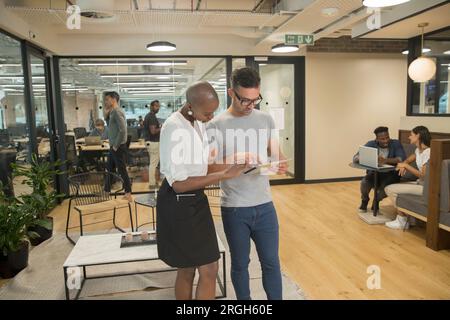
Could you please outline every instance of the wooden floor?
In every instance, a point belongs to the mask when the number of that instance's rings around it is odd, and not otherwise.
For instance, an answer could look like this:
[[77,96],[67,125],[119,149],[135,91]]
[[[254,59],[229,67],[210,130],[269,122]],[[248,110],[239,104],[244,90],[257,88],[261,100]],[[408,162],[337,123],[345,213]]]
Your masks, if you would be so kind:
[[[425,231],[423,227],[416,227],[406,232],[391,230],[383,226],[371,226],[359,219],[356,208],[359,204],[359,182],[354,182],[324,184],[276,186],[272,187],[274,202],[278,212],[280,227],[280,256],[283,270],[302,287],[309,299],[450,299],[450,250],[435,252],[425,246]],[[368,277],[367,268],[372,265],[379,266],[381,271],[381,289],[369,290],[366,284]],[[64,232],[67,209],[67,201],[52,212],[55,219],[55,231]],[[122,210],[118,215],[119,226],[129,227],[127,212]],[[88,227],[85,231],[108,229],[112,226],[109,222]],[[142,206],[139,210],[140,223],[148,220],[150,215]],[[382,210],[394,212],[387,199],[382,204]],[[212,211],[216,219],[221,219],[217,208]],[[97,216],[89,221],[105,219],[105,217]],[[75,214],[71,222],[76,225]]]

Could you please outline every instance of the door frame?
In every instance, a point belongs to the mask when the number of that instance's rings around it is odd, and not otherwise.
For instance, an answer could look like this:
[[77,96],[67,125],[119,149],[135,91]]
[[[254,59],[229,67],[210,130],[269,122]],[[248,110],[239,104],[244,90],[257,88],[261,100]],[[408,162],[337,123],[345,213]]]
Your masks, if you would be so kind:
[[[48,128],[49,132],[50,148],[50,160],[52,163],[56,161],[57,157],[56,150],[56,145],[57,141],[55,131],[55,125],[53,95],[54,91],[52,87],[53,79],[51,69],[51,57],[47,56],[45,52],[26,41],[22,41],[22,56],[23,62],[25,91],[24,89],[26,104],[27,120],[29,131],[29,141],[30,145],[29,149],[30,153],[29,158],[32,153],[38,153],[36,121],[36,110],[33,103],[33,88],[32,83],[31,60],[32,56],[41,60],[42,60],[44,68],[44,77],[47,111]],[[55,176],[55,190],[59,190],[58,178],[57,180]]]
[[294,107],[295,111],[294,116],[294,166],[295,176],[291,179],[275,179],[270,181],[271,185],[280,185],[305,183],[305,100],[305,56],[292,57],[268,56],[266,61],[256,61],[254,57],[246,57],[246,65],[259,71],[259,63],[270,64],[290,64],[294,65]]

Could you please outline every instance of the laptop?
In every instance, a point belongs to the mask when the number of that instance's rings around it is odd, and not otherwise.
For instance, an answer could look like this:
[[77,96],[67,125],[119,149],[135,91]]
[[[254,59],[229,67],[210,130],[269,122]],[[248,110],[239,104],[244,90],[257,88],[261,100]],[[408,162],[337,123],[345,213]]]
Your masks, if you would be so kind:
[[359,164],[369,167],[374,168],[390,168],[395,167],[389,164],[379,165],[378,160],[378,149],[376,148],[368,147],[364,146],[360,146],[359,151]]
[[102,145],[102,141],[100,136],[87,136],[83,139],[85,139],[85,145],[88,146]]

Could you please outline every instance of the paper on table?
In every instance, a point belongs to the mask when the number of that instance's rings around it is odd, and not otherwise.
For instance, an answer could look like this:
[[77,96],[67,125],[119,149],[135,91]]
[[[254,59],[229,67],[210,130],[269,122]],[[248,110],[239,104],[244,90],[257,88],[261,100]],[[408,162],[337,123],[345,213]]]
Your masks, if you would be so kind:
[[275,166],[279,164],[288,162],[289,161],[293,159],[286,159],[284,160],[276,161],[263,164],[258,164],[258,165],[253,167],[243,173],[246,174],[252,172],[258,169],[267,168],[269,168]]

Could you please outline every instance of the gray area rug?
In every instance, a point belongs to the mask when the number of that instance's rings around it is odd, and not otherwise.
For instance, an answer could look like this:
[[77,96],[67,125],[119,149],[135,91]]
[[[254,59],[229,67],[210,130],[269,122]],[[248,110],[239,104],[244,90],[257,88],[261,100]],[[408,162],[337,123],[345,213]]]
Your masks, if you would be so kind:
[[[50,239],[30,251],[29,266],[0,289],[0,299],[5,300],[25,299],[52,300],[65,299],[64,282],[62,265],[73,247],[63,233],[57,233]],[[145,299],[166,300],[174,299],[174,287],[176,272],[165,272],[152,274],[136,275],[99,279],[94,279],[86,281],[79,299]],[[167,266],[161,261],[143,262],[91,267],[87,269],[88,276],[110,274],[118,272],[132,272],[163,268]],[[259,300],[267,299],[262,284],[260,264],[254,247],[252,244],[250,268],[249,267],[252,298]],[[285,300],[303,300],[307,298],[299,286],[283,273],[283,295]],[[230,258],[228,248],[221,223],[216,223],[216,230],[226,248],[227,276],[227,299],[236,299],[230,276]],[[222,266],[220,262],[219,274],[222,274]],[[219,296],[219,289],[217,285],[217,293]]]

